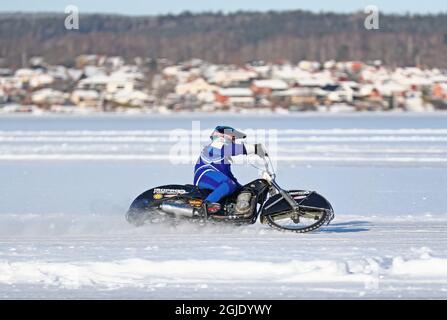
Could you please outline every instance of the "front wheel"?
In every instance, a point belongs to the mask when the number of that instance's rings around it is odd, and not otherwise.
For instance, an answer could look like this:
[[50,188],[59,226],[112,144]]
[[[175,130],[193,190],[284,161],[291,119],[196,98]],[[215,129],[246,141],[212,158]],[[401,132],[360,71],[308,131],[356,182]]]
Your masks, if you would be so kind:
[[271,227],[279,230],[295,232],[296,233],[305,233],[313,231],[319,228],[326,223],[330,222],[332,214],[329,210],[323,209],[318,209],[312,208],[313,210],[307,210],[297,214],[292,211],[280,213],[275,215],[270,215],[265,217],[267,224]]
[[267,201],[262,216],[261,221],[276,229],[289,231],[299,233],[304,233],[313,231],[319,228],[325,224],[331,222],[334,217],[334,211],[330,203],[322,196],[316,192],[299,190],[292,190],[287,193],[299,204],[299,211],[293,211],[291,207],[283,197],[279,194],[274,196]]

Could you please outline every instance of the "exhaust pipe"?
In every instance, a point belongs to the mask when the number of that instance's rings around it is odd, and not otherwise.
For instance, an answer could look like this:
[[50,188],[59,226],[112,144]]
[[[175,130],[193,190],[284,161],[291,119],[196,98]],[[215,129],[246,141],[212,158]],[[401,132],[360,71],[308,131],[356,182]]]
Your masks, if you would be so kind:
[[176,216],[193,217],[195,209],[188,205],[189,204],[181,203],[167,202],[163,202],[160,206],[161,210],[167,213],[173,214]]

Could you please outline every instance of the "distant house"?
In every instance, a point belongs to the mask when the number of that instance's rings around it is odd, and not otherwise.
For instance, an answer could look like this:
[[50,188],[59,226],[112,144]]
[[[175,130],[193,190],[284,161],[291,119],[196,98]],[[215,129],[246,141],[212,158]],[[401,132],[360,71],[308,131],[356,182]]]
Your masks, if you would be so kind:
[[0,68],[0,77],[11,77],[13,75],[13,71],[11,69],[7,68]]
[[106,90],[107,93],[116,93],[121,91],[125,91],[129,92],[134,90],[135,88],[136,90],[136,84],[134,81],[123,78],[113,77],[111,77],[107,83]]
[[82,79],[89,78],[97,76],[106,76],[107,74],[106,69],[103,67],[93,66],[87,65],[89,66],[85,66],[82,70],[82,74],[80,78]]
[[255,99],[252,90],[245,88],[222,88],[216,92],[215,97],[217,102],[225,106],[251,107],[255,106]]
[[181,70],[181,67],[179,66],[168,66],[162,70],[162,74],[167,77],[176,77]]
[[297,78],[296,84],[301,87],[320,88],[322,88],[328,85],[335,85],[337,84],[336,80],[332,78],[331,74],[330,74],[326,72],[322,72],[320,73],[310,74],[306,77],[302,77],[298,79]]
[[437,99],[447,99],[447,82],[445,83],[437,83],[433,85],[432,90],[432,96]]
[[123,58],[119,56],[114,56],[112,57],[107,57],[104,61],[104,65],[108,68],[117,69],[123,66],[124,66],[125,62]]
[[286,108],[291,108],[295,110],[302,110],[313,109],[318,105],[318,101],[316,91],[310,88],[301,88],[292,88],[287,90],[275,92],[273,93],[271,98],[274,105],[279,106]]
[[202,78],[198,78],[194,80],[186,83],[184,83],[178,84],[175,89],[176,94],[181,95],[191,94],[198,95],[199,93],[206,92],[214,92],[218,91],[219,87],[212,85],[207,82]]
[[36,73],[40,73],[40,71],[36,71],[32,69],[27,68],[24,68],[16,70],[15,75],[14,75],[16,79],[22,83],[29,83],[30,79],[36,75]]
[[19,79],[14,76],[6,76],[4,77],[0,77],[0,87],[4,90],[6,91],[14,89],[21,89],[23,84],[20,79]]
[[106,90],[108,84],[110,80],[111,79],[107,76],[103,75],[98,75],[96,76],[88,77],[79,81],[77,87],[77,89],[82,90],[91,90],[98,91],[98,92]]
[[47,65],[44,58],[39,56],[36,56],[29,59],[29,65],[34,69],[46,69]]
[[391,96],[397,94],[402,94],[408,90],[410,86],[406,85],[403,85],[393,81],[387,80],[383,82],[375,84],[375,88],[380,95],[383,96]]
[[339,85],[331,86],[326,86],[321,89],[327,91],[326,98],[329,103],[352,103],[354,99],[355,90],[353,89],[358,89],[356,83],[348,82],[343,82]]
[[426,111],[426,109],[428,106],[424,101],[423,99],[422,92],[414,90],[415,91],[410,91],[406,92],[405,97],[405,106],[406,110],[418,112]]
[[340,71],[344,71],[348,72],[352,74],[361,72],[364,66],[364,63],[360,61],[347,61],[343,62],[337,62],[335,65],[336,69]]
[[153,97],[142,91],[135,90],[129,91],[121,90],[123,91],[116,92],[110,99],[110,101],[120,106],[137,107],[142,107],[147,106],[152,103],[153,103],[154,99]]
[[45,88],[34,92],[31,97],[32,102],[37,105],[40,106],[44,107],[48,107],[52,105],[61,105],[65,103],[67,99],[67,95],[63,92],[55,90],[49,88]]
[[43,113],[41,109],[34,105],[28,105],[12,104],[8,104],[3,107],[0,111],[6,113],[32,113],[39,114]]
[[431,96],[431,101],[430,101],[434,106],[435,108],[440,109],[447,109],[447,82],[443,82],[441,83],[437,83],[432,87]]
[[100,95],[97,91],[93,90],[76,90],[72,92],[70,100],[76,105],[83,108],[88,107],[96,107],[100,106],[101,99]]
[[5,93],[3,89],[0,88],[0,104],[3,104],[7,102],[8,98],[7,94]]
[[261,94],[268,95],[272,93],[272,92],[281,91],[287,90],[289,88],[288,84],[284,81],[279,79],[268,79],[264,80],[257,80],[253,81],[251,88],[254,93],[257,94]]
[[101,55],[95,55],[91,54],[93,55],[81,55],[77,57],[75,62],[76,66],[78,69],[82,69],[86,66],[98,66],[104,64],[106,57]]
[[248,86],[252,80],[258,77],[258,75],[255,71],[247,69],[226,69],[222,70],[216,71],[209,75],[208,82],[215,84],[222,87],[228,87],[228,88],[240,85],[244,83]]
[[115,93],[122,90],[126,91],[130,91],[134,90],[137,86],[137,80],[131,78],[122,74],[115,74],[111,76],[101,75],[86,78],[82,80],[78,83],[77,89],[84,90],[94,90],[100,92]]
[[308,71],[313,72],[314,72],[320,69],[321,65],[319,62],[313,61],[300,61],[298,65],[299,69]]
[[54,78],[53,76],[49,74],[44,73],[42,74],[36,74],[30,78],[29,82],[29,86],[32,88],[40,88],[47,87],[53,83],[55,79]]
[[[62,81],[71,80],[71,76],[67,68],[63,66],[58,65],[56,66],[48,66],[47,70],[47,74],[53,77],[54,81]],[[79,78],[75,78],[76,80],[79,79],[80,74],[78,77]]]

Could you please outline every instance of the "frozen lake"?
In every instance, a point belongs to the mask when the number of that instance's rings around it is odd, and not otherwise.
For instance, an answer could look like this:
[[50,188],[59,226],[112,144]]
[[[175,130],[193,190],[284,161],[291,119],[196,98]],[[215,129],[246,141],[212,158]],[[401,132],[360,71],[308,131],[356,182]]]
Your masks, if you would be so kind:
[[[447,215],[445,195],[447,180],[447,114],[261,115],[176,115],[60,117],[0,116],[0,298],[289,298],[447,297]],[[173,183],[191,183],[193,164],[184,163],[174,165],[168,161],[173,144],[172,129],[191,130],[194,121],[201,121],[202,142],[206,144],[206,133],[217,124],[228,124],[250,132],[262,129],[273,129],[275,156],[279,183],[285,188],[317,190],[331,201],[337,214],[333,224],[313,234],[300,235],[280,233],[261,225],[240,228],[181,226],[176,229],[152,226],[136,229],[126,224],[123,215],[131,201],[141,192],[154,186]],[[234,172],[242,183],[255,179],[258,171],[246,164],[234,165]]]

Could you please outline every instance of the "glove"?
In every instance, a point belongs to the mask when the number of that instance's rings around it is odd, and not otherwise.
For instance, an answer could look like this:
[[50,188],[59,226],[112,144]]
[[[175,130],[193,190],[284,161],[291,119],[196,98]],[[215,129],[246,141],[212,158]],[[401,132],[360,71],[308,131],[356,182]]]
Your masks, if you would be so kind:
[[266,149],[265,151],[265,146],[264,148],[263,144],[259,143],[257,144],[255,144],[255,154],[262,158],[263,158],[268,155]]
[[244,144],[244,146],[247,152],[247,154],[255,154],[261,157],[264,157],[268,155],[266,151],[264,146],[262,144],[258,143],[259,144]]

